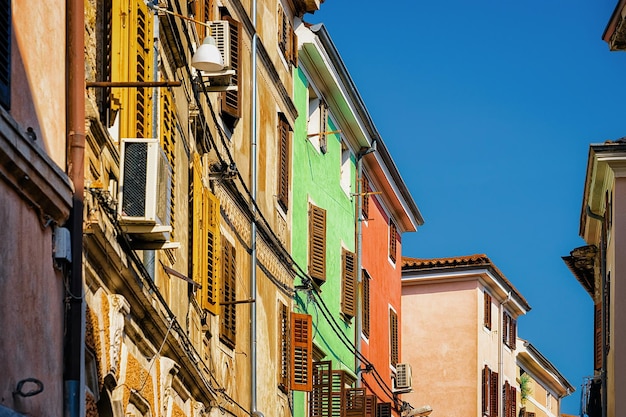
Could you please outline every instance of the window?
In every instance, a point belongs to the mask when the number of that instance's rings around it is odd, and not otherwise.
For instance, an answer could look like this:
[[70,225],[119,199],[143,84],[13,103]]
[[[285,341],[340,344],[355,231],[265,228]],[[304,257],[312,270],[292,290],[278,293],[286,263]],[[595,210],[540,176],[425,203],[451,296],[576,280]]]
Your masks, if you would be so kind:
[[278,386],[281,391],[287,392],[289,388],[289,375],[290,353],[290,346],[289,341],[291,336],[290,331],[290,318],[288,308],[284,303],[279,301],[279,343],[280,363],[278,377]]
[[346,143],[342,141],[341,144],[341,155],[340,178],[340,183],[342,188],[347,195],[350,195],[351,191],[351,153],[349,148]]
[[234,303],[236,300],[236,249],[231,243],[224,239],[222,247],[222,294],[223,298],[222,313],[220,317],[220,340],[225,344],[231,348],[235,348],[236,338],[236,304]]
[[208,188],[204,187],[202,179],[202,167],[199,154],[194,154],[193,160],[192,187],[192,195],[193,199],[191,203],[192,221],[192,233],[191,254],[193,261],[191,267],[193,280],[203,285],[198,294],[198,301],[203,309],[207,310],[216,315],[219,314],[220,291],[219,272],[219,265],[218,261],[220,257],[219,248],[220,203],[216,196],[211,193]]
[[364,174],[361,179],[361,187],[360,192],[361,202],[361,213],[364,220],[367,220],[369,217],[369,191],[370,193],[369,181]]
[[176,139],[176,115],[174,111],[175,108],[170,91],[162,89],[161,106],[161,145],[166,155],[171,170],[170,193],[170,225],[172,228],[170,235],[170,240],[174,240],[175,227],[176,199],[176,177],[175,173],[176,165],[175,151]]
[[350,318],[354,317],[356,315],[357,293],[356,259],[355,253],[342,248],[342,294],[341,309],[342,313]]
[[326,417],[339,416],[352,417],[365,416],[365,389],[361,388],[350,388],[355,381],[347,372],[340,370],[333,370],[330,361],[313,362],[313,381],[312,388],[309,399],[309,417]]
[[504,413],[504,417],[517,417],[516,410],[516,389],[514,386],[510,385],[508,381],[506,381],[503,387],[503,391],[502,396],[503,394]]
[[278,145],[279,149],[278,162],[278,192],[277,190],[278,202],[283,209],[287,212],[289,204],[289,193],[290,171],[290,128],[284,115],[280,112],[279,116],[278,127]]
[[319,285],[326,281],[326,210],[310,204],[309,207],[309,257],[308,262],[309,274]]
[[[200,22],[204,22],[211,21],[213,15],[212,11],[213,7],[213,0],[195,0],[195,6],[194,19]],[[196,29],[200,43],[207,35],[207,27],[200,24],[196,24]]]
[[0,0],[0,105],[9,111],[10,107],[10,90],[11,68],[11,24],[12,20],[11,15],[11,0]]
[[290,322],[291,328],[291,346],[290,350],[291,354],[291,389],[298,391],[311,391],[313,387],[315,370],[313,366],[312,357],[312,326],[311,315],[292,313]]
[[223,92],[221,96],[221,106],[222,116],[230,129],[234,129],[237,121],[241,116],[241,94],[240,75],[241,69],[239,63],[239,59],[241,40],[241,24],[230,16],[223,9],[221,18],[229,23],[229,37],[231,58],[231,69],[235,71],[230,84],[238,87],[236,90]]
[[364,269],[362,272],[362,284],[363,288],[362,297],[363,297],[362,304],[362,331],[365,336],[369,338],[370,332],[370,277]]
[[279,4],[278,9],[278,35],[279,47],[287,63],[297,66],[298,46],[297,37],[293,28],[292,22],[281,6]]
[[399,360],[399,351],[398,328],[398,320],[397,313],[391,309],[389,310],[389,314],[390,346],[390,361],[391,365],[395,367]]
[[498,408],[499,388],[498,373],[491,371],[489,367],[485,364],[482,374],[482,415],[486,417],[498,417]]
[[326,153],[327,149],[327,141],[326,137],[328,128],[328,110],[327,106],[321,97],[317,94],[312,85],[309,85],[308,92],[308,109],[307,132],[307,136],[313,145],[323,153]]
[[[114,0],[112,8],[111,29],[111,81],[129,81],[146,82],[153,79],[153,54],[154,48],[153,15],[143,0]],[[119,136],[123,138],[144,138],[153,137],[152,130],[152,88],[112,88],[109,100],[112,113],[120,112],[120,129]],[[114,124],[112,118],[108,125]]]
[[507,346],[512,349],[516,349],[516,320],[513,319],[508,312],[504,311],[503,314],[502,331],[503,343]]
[[394,263],[396,262],[397,244],[397,229],[395,223],[391,220],[390,219],[389,228],[389,257]]
[[484,295],[484,327],[488,329],[491,329],[491,315],[492,297],[485,290]]

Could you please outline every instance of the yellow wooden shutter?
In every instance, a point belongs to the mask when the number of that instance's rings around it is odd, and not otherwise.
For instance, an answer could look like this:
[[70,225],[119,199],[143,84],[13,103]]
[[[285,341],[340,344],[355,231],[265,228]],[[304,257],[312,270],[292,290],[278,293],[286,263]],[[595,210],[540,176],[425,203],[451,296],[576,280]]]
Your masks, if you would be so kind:
[[206,286],[202,289],[205,294],[203,308],[214,314],[219,314],[220,292],[221,285],[220,250],[221,246],[220,241],[220,233],[219,229],[220,221],[220,205],[219,201],[215,195],[205,188],[204,193],[203,205],[204,209],[203,219],[205,227],[204,264],[205,266]]
[[165,89],[161,89],[161,104],[160,108],[161,118],[161,146],[165,153],[171,169],[170,194],[170,225],[172,228],[170,235],[170,240],[175,240],[176,196],[176,160],[175,156],[176,134],[176,114],[171,92]]
[[310,315],[295,313],[291,313],[291,320],[291,389],[298,391],[311,391],[312,387],[312,323]]
[[199,155],[195,152],[193,156],[192,191],[192,245],[192,279],[196,282],[200,283],[202,287],[197,293],[197,300],[200,306],[204,306],[204,300],[205,290],[207,286],[207,278],[205,265],[206,261],[205,257],[203,256],[206,252],[205,246],[206,244],[205,233],[202,220],[203,216],[204,187],[202,180],[202,167]]

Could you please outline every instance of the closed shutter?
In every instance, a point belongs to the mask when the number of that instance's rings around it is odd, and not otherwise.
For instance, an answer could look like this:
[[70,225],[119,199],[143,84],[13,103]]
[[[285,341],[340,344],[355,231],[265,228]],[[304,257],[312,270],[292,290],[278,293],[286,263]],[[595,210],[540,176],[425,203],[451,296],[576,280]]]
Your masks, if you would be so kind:
[[310,204],[309,209],[309,275],[313,278],[320,284],[326,281],[326,210]]
[[602,365],[602,306],[601,302],[594,305],[594,368],[597,370],[601,369]]
[[489,366],[485,365],[482,372],[482,399],[481,408],[483,416],[489,416],[489,404],[490,382],[490,373]]
[[[200,22],[206,22],[212,20],[212,0],[195,0],[195,14],[194,19]],[[200,24],[196,24],[196,29],[200,43],[208,35],[206,26]]]
[[391,403],[387,402],[383,403],[381,403],[377,405],[377,417],[392,417],[392,410]]
[[394,262],[396,261],[397,253],[397,229],[395,224],[390,219],[389,230],[389,258]]
[[290,345],[289,341],[292,337],[291,336],[290,315],[287,306],[283,303],[279,301],[279,340],[280,364],[278,377],[279,387],[283,392],[287,392],[290,386],[289,384],[290,366]]
[[305,314],[291,313],[291,389],[298,391],[311,391],[314,387],[315,382],[314,380],[316,373],[312,360],[312,325],[311,316]]
[[234,246],[229,242],[224,239],[222,247],[222,299],[224,303],[222,306],[222,313],[220,317],[220,340],[230,348],[234,348],[236,343],[236,304],[233,303],[236,299],[236,251]]
[[290,163],[290,129],[288,124],[284,117],[281,113],[279,116],[278,133],[279,145],[278,186],[278,202],[285,211],[288,210],[289,202]]
[[362,176],[361,181],[361,189],[360,191],[362,204],[361,205],[361,214],[364,220],[367,220],[369,215],[369,182],[366,176]]
[[190,263],[192,279],[201,285],[201,289],[196,294],[197,300],[200,306],[204,306],[205,302],[205,293],[207,284],[206,263],[206,258],[204,257],[206,240],[205,239],[206,234],[203,225],[203,214],[204,188],[202,178],[202,167],[199,154],[194,153],[192,163],[191,184],[192,188],[191,215],[190,219],[192,227],[191,256],[192,262]]
[[503,399],[502,399],[504,406],[504,417],[511,417],[510,414],[510,400],[509,393],[510,395],[509,383],[510,382],[506,381],[503,387],[502,391],[502,395]]
[[497,372],[490,372],[490,390],[489,395],[490,401],[489,405],[490,411],[490,417],[498,417],[499,413],[499,376]]
[[368,274],[363,269],[363,275],[362,284],[363,288],[362,297],[363,297],[362,304],[362,331],[365,336],[369,338],[370,332],[370,278]]
[[220,292],[221,285],[220,278],[220,233],[219,229],[220,219],[220,203],[217,197],[206,188],[204,188],[203,203],[203,224],[206,242],[204,246],[204,257],[203,262],[205,266],[206,284],[203,291],[206,295],[203,308],[216,315],[219,314]]
[[328,120],[328,107],[326,103],[322,100],[320,100],[319,110],[320,116],[319,122],[320,122],[319,132],[320,150],[322,153],[326,153],[327,149],[327,142]]
[[11,0],[0,0],[0,103],[5,109],[10,110],[10,97],[11,93],[10,89],[11,73],[11,26],[12,22],[11,13]]
[[510,386],[510,391],[509,395],[510,401],[510,417],[517,417],[517,406],[516,401],[517,403],[516,389],[514,386]]
[[376,416],[377,406],[377,397],[374,395],[367,395],[365,398],[365,417],[378,417]]
[[342,309],[342,313],[350,317],[356,316],[356,302],[357,304],[356,295],[357,286],[356,267],[356,256],[353,252],[343,249],[342,254],[342,300],[341,305]]
[[492,297],[486,292],[484,292],[484,325],[487,329],[491,329],[491,311]]
[[399,355],[398,332],[398,320],[396,312],[392,310],[389,310],[390,322],[390,329],[389,327],[390,335],[390,361],[391,365],[395,367],[399,360]]
[[509,343],[509,347],[514,350],[515,348],[516,350],[516,320],[515,320],[511,318],[510,321]]
[[509,344],[507,343],[508,339],[508,333],[510,329],[509,324],[510,318],[508,314],[509,313],[503,312],[502,319],[502,342],[505,344]]
[[171,171],[170,190],[170,196],[169,200],[170,204],[170,225],[172,229],[170,233],[170,239],[175,241],[176,195],[176,160],[175,156],[176,134],[176,115],[174,111],[175,107],[173,101],[170,91],[162,89],[161,107],[161,144],[170,166]]
[[234,91],[227,91],[222,93],[222,112],[223,112],[237,119],[241,117],[241,113],[240,92],[242,88],[239,81],[241,76],[240,59],[241,33],[241,24],[228,15],[225,15],[221,18],[229,22],[230,43],[231,63],[231,69],[235,71],[235,73],[231,79],[231,85],[239,87]]

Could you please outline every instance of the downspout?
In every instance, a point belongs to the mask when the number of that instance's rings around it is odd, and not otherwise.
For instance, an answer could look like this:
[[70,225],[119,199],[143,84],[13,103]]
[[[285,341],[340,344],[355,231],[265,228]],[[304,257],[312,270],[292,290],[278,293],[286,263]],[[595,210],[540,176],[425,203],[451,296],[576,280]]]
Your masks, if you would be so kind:
[[606,369],[607,353],[607,345],[608,337],[607,333],[608,303],[606,299],[607,293],[606,254],[607,238],[606,221],[606,217],[592,212],[591,208],[587,205],[586,210],[586,214],[591,218],[602,222],[600,249],[601,300],[602,305],[601,314],[601,334],[602,352],[601,357],[602,363],[600,372],[601,386],[602,417],[607,417],[607,413],[608,401],[607,397],[608,393]]
[[[257,0],[253,0],[251,10],[254,33],[252,39],[251,64],[252,83],[251,130],[250,159],[251,157],[251,194],[250,209],[252,217],[251,224],[251,243],[250,254],[251,258],[250,267],[250,290],[254,298],[258,299],[256,294],[257,290],[257,264],[256,241],[257,235],[256,212],[257,186],[257,142],[258,138],[257,123],[257,50],[258,34],[256,29],[257,25]],[[257,302],[251,303],[250,318],[251,316],[250,330],[251,336],[250,345],[251,387],[251,415],[254,417],[263,417],[263,414],[257,410]]]
[[[498,363],[498,374],[500,379],[499,384],[501,387],[504,380],[503,367],[503,351],[504,347],[503,336],[505,330],[504,328],[504,324],[502,319],[504,310],[503,309],[504,305],[509,303],[511,299],[511,293],[510,290],[507,294],[507,298],[499,304],[499,324],[500,331],[498,335],[499,341],[499,348],[498,352],[499,356]],[[504,416],[505,414],[505,406],[504,401],[499,401],[500,405],[499,415]]]
[[68,71],[66,97],[67,103],[66,128],[68,152],[68,175],[74,187],[72,206],[67,225],[71,234],[71,249],[72,259],[68,279],[66,322],[64,356],[64,416],[69,417],[78,417],[84,414],[84,374],[83,370],[84,356],[84,330],[85,326],[83,296],[82,251],[83,243],[83,211],[85,126],[85,81],[84,58],[84,0],[67,0],[67,29],[66,38]]
[[357,205],[356,210],[357,215],[356,222],[356,260],[357,282],[356,318],[355,345],[356,354],[355,357],[355,371],[357,378],[356,385],[359,389],[362,385],[362,373],[360,369],[361,365],[360,357],[361,349],[362,319],[362,284],[363,280],[362,265],[362,223],[364,220],[362,213],[362,203],[364,195],[363,184],[362,178],[363,172],[363,164],[362,160],[364,156],[376,150],[376,140],[374,140],[371,147],[362,150],[358,152],[356,157],[357,161],[356,188]]

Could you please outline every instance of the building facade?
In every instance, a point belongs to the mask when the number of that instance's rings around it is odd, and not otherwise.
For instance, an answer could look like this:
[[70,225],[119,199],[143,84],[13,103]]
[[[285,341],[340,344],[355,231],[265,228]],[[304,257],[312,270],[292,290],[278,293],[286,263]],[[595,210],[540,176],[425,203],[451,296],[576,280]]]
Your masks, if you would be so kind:
[[411,364],[413,371],[413,392],[405,396],[413,404],[428,403],[438,415],[518,416],[518,400],[519,386],[517,381],[516,348],[518,319],[531,309],[526,300],[485,254],[461,257],[429,259],[404,258],[402,268],[402,330],[403,360]]
[[586,380],[581,394],[584,412],[591,417],[621,416],[626,410],[626,400],[622,394],[626,382],[621,371],[626,365],[626,335],[621,324],[626,316],[626,306],[622,301],[626,288],[620,280],[621,268],[626,266],[621,255],[621,229],[626,224],[621,207],[626,195],[626,181],[624,175],[624,158],[626,154],[626,146],[621,140],[590,145],[581,211],[579,233],[588,245],[571,250],[570,255],[563,258],[576,278],[592,298],[594,305],[594,332],[593,336],[594,356],[590,363],[590,377]]
[[73,125],[67,120],[73,113],[69,106],[66,91],[72,90],[72,84],[65,76],[71,71],[70,46],[66,41],[66,33],[72,33],[69,17],[76,2],[55,1],[47,2],[5,0],[0,2],[0,160],[0,222],[2,229],[0,248],[0,342],[0,415],[62,415],[64,411],[64,380],[69,377],[75,382],[76,373],[64,369],[65,312],[70,303],[66,289],[69,277],[71,239],[68,227],[75,184],[71,181],[69,146]]

